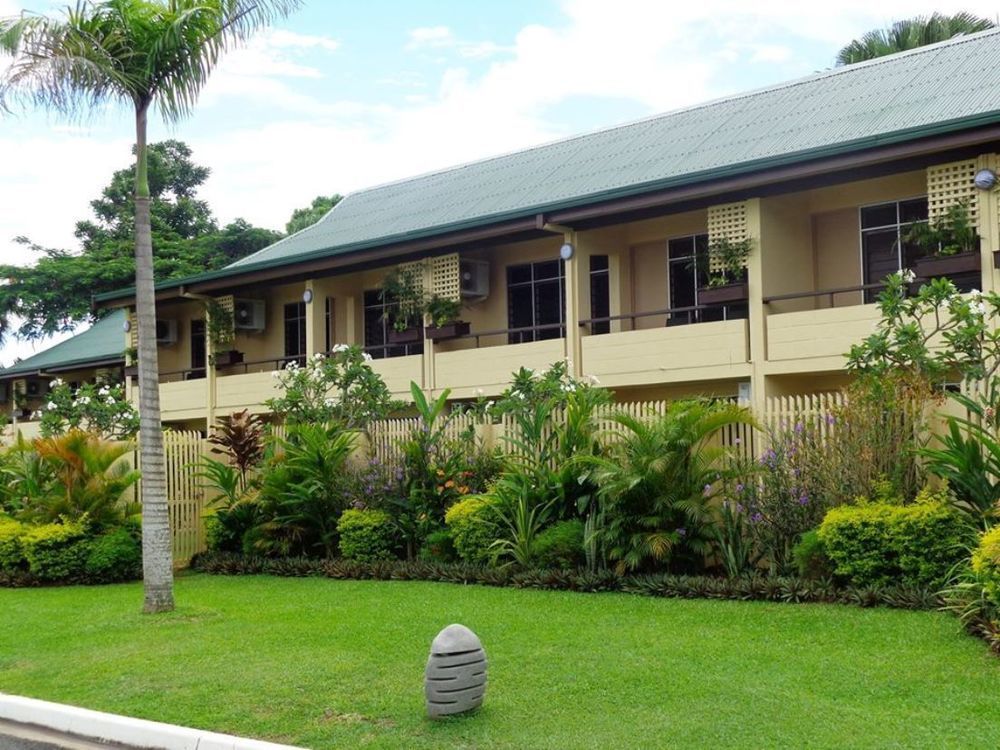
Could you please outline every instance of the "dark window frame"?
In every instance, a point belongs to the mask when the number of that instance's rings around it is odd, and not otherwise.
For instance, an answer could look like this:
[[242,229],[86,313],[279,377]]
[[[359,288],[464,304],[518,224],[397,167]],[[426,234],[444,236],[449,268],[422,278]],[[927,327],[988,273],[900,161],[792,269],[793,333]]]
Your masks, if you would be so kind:
[[190,368],[192,372],[199,372],[204,373],[207,365],[207,332],[206,321],[203,319],[192,319],[190,322],[189,334],[190,338]]
[[[296,361],[303,365],[307,356],[306,345],[306,303],[302,301],[284,303],[283,310],[284,340],[284,349],[285,361]],[[294,325],[294,336],[292,334]]]
[[[896,237],[894,244],[896,252],[896,262],[895,273],[907,267],[904,258],[904,235],[909,228],[917,224],[926,222],[928,218],[903,220],[903,204],[912,204],[923,201],[923,213],[925,217],[929,215],[928,196],[924,195],[877,202],[858,206],[859,251],[863,285],[880,283],[885,276],[872,280],[869,267],[870,253],[867,239],[894,229]],[[893,222],[865,226],[865,213],[892,206],[895,218]],[[864,298],[866,303],[875,302],[879,289],[865,289]]]
[[[562,259],[556,260],[540,260],[506,266],[507,296],[507,316],[509,329],[531,329],[515,332],[508,332],[508,344],[512,344],[560,338],[565,337],[565,286],[566,282],[565,263]],[[558,320],[540,321],[543,304],[546,300],[543,293],[555,281],[558,286]],[[515,307],[514,297],[518,290],[527,290],[531,300],[530,307],[519,306]],[[556,275],[545,275],[541,268],[554,263],[558,263],[558,271]],[[515,281],[511,279],[520,274],[527,274],[527,278]],[[553,327],[535,331],[536,326],[549,326]],[[526,309],[530,311],[530,315],[525,315]]]
[[381,289],[372,289],[363,291],[362,302],[362,314],[364,349],[375,359],[423,354],[423,339],[416,343],[395,345],[389,345],[389,332],[392,328],[392,317],[396,304],[392,301],[383,301]]

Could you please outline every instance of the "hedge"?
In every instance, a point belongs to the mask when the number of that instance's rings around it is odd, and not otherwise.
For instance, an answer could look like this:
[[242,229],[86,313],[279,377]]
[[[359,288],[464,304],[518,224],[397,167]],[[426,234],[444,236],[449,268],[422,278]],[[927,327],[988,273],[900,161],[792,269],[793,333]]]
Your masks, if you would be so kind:
[[937,609],[943,604],[938,594],[927,588],[902,586],[840,587],[829,581],[812,581],[794,577],[756,576],[733,578],[663,574],[621,576],[609,570],[596,571],[555,569],[545,570],[527,570],[417,561],[381,561],[369,563],[339,559],[293,558],[269,558],[226,553],[207,552],[194,556],[190,568],[204,573],[224,575],[268,575],[290,577],[323,577],[340,580],[415,580],[506,587],[587,592],[618,592],[659,597],[752,600],[797,603],[845,603],[864,607],[884,606],[908,609]]

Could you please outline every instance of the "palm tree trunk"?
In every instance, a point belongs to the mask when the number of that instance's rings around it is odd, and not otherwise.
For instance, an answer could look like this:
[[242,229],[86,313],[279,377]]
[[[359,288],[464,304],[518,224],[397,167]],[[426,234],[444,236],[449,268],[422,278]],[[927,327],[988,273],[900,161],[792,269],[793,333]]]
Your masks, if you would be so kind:
[[169,611],[174,608],[172,550],[166,484],[165,461],[159,401],[156,320],[146,139],[148,104],[137,107],[136,116],[135,255],[136,267],[135,301],[138,324],[138,365],[140,425],[139,438],[141,469],[143,578],[144,582],[144,612],[151,613]]

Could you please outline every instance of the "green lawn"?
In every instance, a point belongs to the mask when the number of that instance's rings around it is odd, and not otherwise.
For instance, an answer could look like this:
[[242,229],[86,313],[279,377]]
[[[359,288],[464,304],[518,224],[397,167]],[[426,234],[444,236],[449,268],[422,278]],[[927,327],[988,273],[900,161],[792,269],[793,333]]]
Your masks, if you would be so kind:
[[[813,605],[666,600],[615,594],[590,595],[409,582],[346,582],[321,579],[231,578],[190,575],[177,581],[178,612],[160,618],[139,615],[139,585],[0,591],[0,690],[132,715],[321,748],[352,747],[416,748],[795,747],[1000,747],[1000,663],[979,641],[958,633],[955,619],[942,614]],[[491,662],[485,708],[471,717],[433,723],[424,718],[421,679],[429,643],[439,628],[460,621],[481,635]]]

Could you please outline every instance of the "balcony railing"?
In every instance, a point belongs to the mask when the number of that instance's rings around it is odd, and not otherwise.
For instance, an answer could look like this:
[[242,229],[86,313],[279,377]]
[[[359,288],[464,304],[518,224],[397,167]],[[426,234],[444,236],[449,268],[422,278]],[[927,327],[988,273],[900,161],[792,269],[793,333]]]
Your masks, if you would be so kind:
[[[629,321],[631,329],[635,329],[636,320],[651,317],[665,317],[665,326],[678,325],[686,325],[704,322],[715,322],[729,320],[743,319],[747,317],[745,306],[729,304],[725,305],[702,305],[666,308],[648,311],[625,313],[616,315],[591,318],[581,320],[579,326],[584,327],[589,327],[592,334],[610,333],[610,330],[598,331],[593,330],[597,326],[618,321]],[[709,319],[706,314],[721,314],[717,319]]]
[[777,302],[826,297],[829,303],[829,307],[838,307],[837,300],[838,295],[863,293],[867,302],[871,292],[881,292],[885,287],[885,283],[879,282],[858,285],[806,291],[767,296],[762,300],[765,305]]

